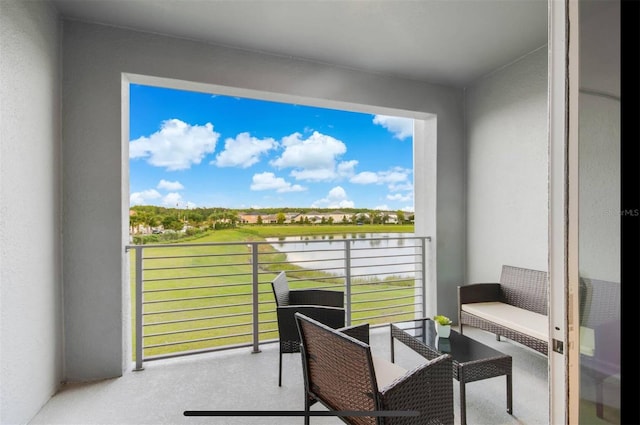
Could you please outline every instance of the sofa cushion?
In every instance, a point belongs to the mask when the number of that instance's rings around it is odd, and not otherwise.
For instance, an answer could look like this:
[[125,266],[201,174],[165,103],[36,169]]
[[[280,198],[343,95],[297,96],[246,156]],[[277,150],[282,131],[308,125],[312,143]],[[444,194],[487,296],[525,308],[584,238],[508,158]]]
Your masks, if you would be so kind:
[[383,358],[373,355],[372,356],[373,365],[375,372],[377,385],[379,390],[380,390],[392,383],[397,379],[405,375],[407,370]]
[[499,325],[540,340],[548,341],[548,316],[520,308],[505,303],[497,302],[482,302],[476,303],[462,304],[461,309],[465,312],[481,318]]

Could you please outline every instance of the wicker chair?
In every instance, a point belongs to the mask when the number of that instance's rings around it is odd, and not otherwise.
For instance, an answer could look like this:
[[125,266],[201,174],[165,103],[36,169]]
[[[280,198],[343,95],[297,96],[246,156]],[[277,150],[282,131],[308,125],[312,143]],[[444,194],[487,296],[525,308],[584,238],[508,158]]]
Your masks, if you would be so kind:
[[294,316],[295,312],[300,312],[321,322],[333,328],[340,328],[345,326],[344,293],[340,291],[326,290],[290,290],[285,272],[280,272],[276,278],[271,282],[273,291],[275,297],[279,338],[279,374],[278,385],[282,386],[282,353],[300,353],[300,339]]
[[[372,355],[369,345],[341,330],[333,329],[297,312],[295,316],[301,337],[301,347],[305,385],[305,412],[310,412],[310,406],[318,402],[334,412],[345,423],[362,425],[377,424],[409,425],[428,424],[454,424],[452,361],[450,355],[444,354],[409,371],[383,359]],[[347,416],[337,412],[377,412],[371,416]],[[385,415],[386,412],[411,413],[411,416]],[[305,418],[305,424],[309,425],[310,413]]]

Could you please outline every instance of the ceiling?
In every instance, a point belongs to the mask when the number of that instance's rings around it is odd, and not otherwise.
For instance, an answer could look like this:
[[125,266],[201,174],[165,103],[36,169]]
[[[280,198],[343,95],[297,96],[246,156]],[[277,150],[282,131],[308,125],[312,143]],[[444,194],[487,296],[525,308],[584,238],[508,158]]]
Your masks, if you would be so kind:
[[546,44],[547,40],[547,0],[243,0],[52,0],[64,17],[202,41],[215,44],[287,57],[291,57],[343,67],[439,84],[463,87],[486,74]]

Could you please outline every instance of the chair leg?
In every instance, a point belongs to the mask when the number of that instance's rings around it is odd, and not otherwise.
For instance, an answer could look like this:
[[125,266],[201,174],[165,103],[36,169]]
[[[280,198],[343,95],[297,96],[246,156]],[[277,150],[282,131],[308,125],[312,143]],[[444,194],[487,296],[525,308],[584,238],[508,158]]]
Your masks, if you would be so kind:
[[310,425],[310,414],[309,416],[310,408],[310,402],[309,397],[306,393],[305,396],[305,409],[304,424],[306,425]]
[[282,374],[282,351],[280,351],[279,354],[279,379],[278,384],[281,388]]
[[599,380],[596,383],[596,413],[597,417],[602,419],[604,416],[603,390],[603,382]]

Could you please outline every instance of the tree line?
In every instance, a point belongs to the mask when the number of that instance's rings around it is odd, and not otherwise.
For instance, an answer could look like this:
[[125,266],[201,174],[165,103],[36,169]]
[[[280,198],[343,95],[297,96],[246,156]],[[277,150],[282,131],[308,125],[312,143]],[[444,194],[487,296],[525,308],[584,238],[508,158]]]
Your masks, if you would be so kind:
[[[292,222],[303,225],[336,224],[333,217],[309,218],[306,214],[313,213],[319,215],[336,214],[334,209],[288,208],[267,208],[258,210],[252,209],[241,210],[221,208],[196,208],[184,209],[155,206],[142,206],[138,205],[130,207],[130,229],[132,233],[141,227],[148,229],[155,229],[161,226],[165,230],[179,231],[187,227],[198,228],[219,229],[236,227],[241,221],[241,214],[250,214],[257,215],[256,225],[272,223],[263,219],[268,216],[275,216],[275,224],[284,224],[287,220],[287,215],[294,213],[300,213],[299,219],[294,218]],[[340,223],[347,224],[385,224],[390,220],[389,212],[365,209],[342,209],[343,217]],[[397,222],[401,224],[414,221],[414,214],[399,210],[394,213],[397,217]]]

